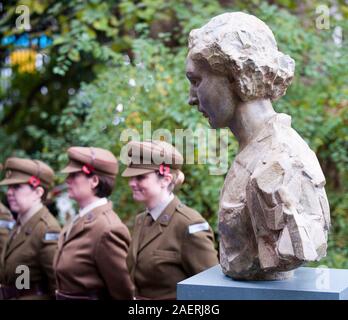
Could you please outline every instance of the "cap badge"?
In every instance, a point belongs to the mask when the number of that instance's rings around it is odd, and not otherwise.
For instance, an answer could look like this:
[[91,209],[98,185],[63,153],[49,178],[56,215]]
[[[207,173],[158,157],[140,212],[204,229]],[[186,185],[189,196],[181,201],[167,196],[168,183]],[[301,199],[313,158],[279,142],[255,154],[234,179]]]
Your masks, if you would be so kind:
[[93,212],[89,212],[86,217],[86,222],[91,222],[93,220],[94,216]]
[[162,216],[161,221],[161,222],[165,222],[164,223],[169,221],[170,217],[168,214],[166,214]]
[[35,188],[39,186],[41,183],[40,179],[39,178],[35,176],[31,176],[29,180],[28,181],[29,184]]
[[12,174],[12,171],[11,170],[7,170],[6,173],[6,178],[10,178]]

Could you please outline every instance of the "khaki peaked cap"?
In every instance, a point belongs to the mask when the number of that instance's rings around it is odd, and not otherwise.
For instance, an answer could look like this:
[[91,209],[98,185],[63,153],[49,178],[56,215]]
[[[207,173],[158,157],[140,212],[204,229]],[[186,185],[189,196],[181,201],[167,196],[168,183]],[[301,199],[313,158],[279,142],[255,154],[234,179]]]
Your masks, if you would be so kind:
[[164,164],[168,166],[172,172],[176,172],[181,175],[183,175],[180,170],[183,163],[183,157],[179,151],[173,146],[165,141],[152,140],[143,142],[137,141],[132,141],[127,144],[128,150],[128,166],[121,176],[130,177],[144,174],[160,170],[160,165]]
[[[87,173],[90,171],[100,175],[115,178],[118,172],[118,162],[115,156],[109,151],[101,148],[89,147],[81,147],[73,146],[75,147],[70,147],[67,151],[69,159],[69,164],[60,172],[65,173],[83,172]],[[87,172],[86,169],[84,166],[87,166]]]
[[6,172],[5,173],[5,177],[1,182],[0,180],[0,185],[6,185],[28,183],[34,186],[41,185],[46,188],[49,188],[53,182],[54,178],[54,171],[46,164],[39,160],[35,160],[19,158],[15,157],[11,157],[7,159],[3,168]]

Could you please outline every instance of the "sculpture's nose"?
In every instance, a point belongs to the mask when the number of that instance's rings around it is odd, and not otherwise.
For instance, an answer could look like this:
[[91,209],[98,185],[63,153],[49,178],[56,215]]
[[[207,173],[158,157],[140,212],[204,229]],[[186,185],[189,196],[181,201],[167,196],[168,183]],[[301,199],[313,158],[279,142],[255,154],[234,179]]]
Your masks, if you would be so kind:
[[190,95],[188,102],[188,104],[194,106],[194,105],[198,105],[198,101],[197,97],[191,97]]
[[191,87],[188,101],[188,104],[193,106],[194,105],[198,105],[198,100],[197,96],[193,91]]

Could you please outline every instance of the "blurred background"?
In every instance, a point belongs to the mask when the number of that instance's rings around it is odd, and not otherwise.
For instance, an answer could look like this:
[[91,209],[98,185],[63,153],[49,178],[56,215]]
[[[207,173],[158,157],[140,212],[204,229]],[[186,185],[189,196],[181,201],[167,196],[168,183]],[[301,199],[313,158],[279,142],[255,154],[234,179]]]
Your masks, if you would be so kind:
[[[11,1],[0,1],[0,163],[10,156],[41,158],[58,171],[66,162],[66,149],[71,145],[92,146],[110,149],[118,158],[125,143],[120,141],[121,132],[129,127],[143,133],[143,120],[151,121],[152,130],[166,127],[174,136],[174,130],[178,128],[194,130],[198,127],[208,129],[209,125],[199,112],[187,104],[189,84],[185,77],[185,58],[187,54],[187,38],[190,30],[201,26],[214,16],[227,11],[244,11],[255,15],[267,23],[274,33],[280,50],[296,60],[296,76],[285,97],[274,103],[276,111],[292,115],[292,125],[316,152],[327,180],[327,191],[331,209],[332,223],[328,256],[317,264],[338,268],[348,268],[348,28],[348,1],[301,1],[281,0],[277,1],[149,0],[130,1],[82,0],[53,1],[45,0]],[[177,194],[187,204],[202,213],[216,230],[219,194],[225,175],[209,175],[209,163],[184,166],[186,181]],[[112,198],[116,211],[131,229],[135,214],[142,209],[133,202],[126,180],[119,177]],[[50,206],[63,223],[67,216],[74,214],[74,206],[65,195],[64,176],[57,173],[56,186],[50,196]],[[236,142],[231,133],[229,137],[229,165],[236,152]],[[5,203],[4,189],[0,189],[1,197]],[[197,145],[194,153],[197,158]]]

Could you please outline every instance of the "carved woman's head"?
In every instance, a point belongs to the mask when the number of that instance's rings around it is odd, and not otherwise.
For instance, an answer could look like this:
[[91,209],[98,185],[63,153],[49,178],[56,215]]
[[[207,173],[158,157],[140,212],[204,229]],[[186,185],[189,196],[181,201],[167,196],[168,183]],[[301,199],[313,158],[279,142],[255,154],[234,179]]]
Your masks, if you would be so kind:
[[[187,59],[187,76],[191,82],[190,104],[201,104],[199,93],[199,82],[204,74],[210,78],[202,92],[212,92],[212,99],[227,99],[226,105],[220,111],[227,113],[225,118],[233,115],[233,110],[228,111],[227,104],[235,103],[237,99],[244,101],[259,99],[268,99],[275,100],[284,95],[294,75],[295,63],[293,59],[279,51],[273,33],[266,24],[254,16],[240,12],[222,14],[215,17],[202,27],[191,31],[189,37],[189,51]],[[200,110],[208,117],[213,127],[221,127],[218,119],[204,110]],[[227,86],[226,90],[233,90],[234,96],[229,95],[220,86]],[[211,99],[206,95],[204,99]]]

